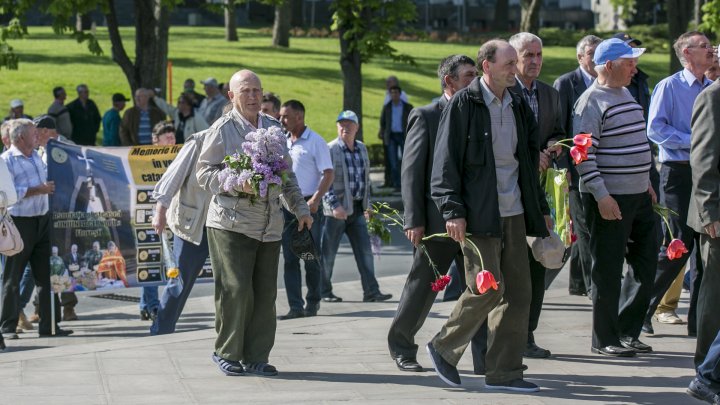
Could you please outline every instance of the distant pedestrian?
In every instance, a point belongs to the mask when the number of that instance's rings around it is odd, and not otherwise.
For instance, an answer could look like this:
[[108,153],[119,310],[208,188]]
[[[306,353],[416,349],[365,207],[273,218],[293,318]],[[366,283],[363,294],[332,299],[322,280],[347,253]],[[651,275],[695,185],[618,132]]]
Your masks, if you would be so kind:
[[13,99],[10,103],[10,108],[9,115],[5,117],[4,121],[15,119],[23,118],[31,120],[34,118],[24,113],[24,102],[20,99]]
[[198,109],[201,103],[205,98],[205,96],[195,91],[195,82],[192,78],[185,79],[183,93],[187,95],[191,98],[192,102],[193,108]]
[[48,114],[55,119],[57,130],[58,133],[69,139],[72,137],[72,123],[68,109],[65,105],[65,101],[67,97],[66,90],[62,87],[55,87],[53,90],[53,94],[54,100],[48,109]]
[[212,77],[202,81],[206,94],[206,98],[201,103],[198,111],[209,125],[212,125],[222,114],[223,108],[228,101],[221,93],[217,80]]
[[136,89],[134,100],[136,104],[124,113],[120,128],[120,140],[122,146],[148,145],[152,144],[152,128],[159,122],[165,120],[165,113],[156,107],[149,104],[149,100],[152,94],[151,90],[143,88]]
[[153,101],[158,108],[172,118],[175,129],[175,144],[183,144],[185,139],[190,137],[192,134],[200,132],[210,127],[201,114],[197,113],[193,107],[191,98],[186,94],[182,94],[178,97],[177,106],[172,106],[163,99],[157,96],[153,96]]
[[77,86],[78,97],[67,106],[72,124],[72,136],[69,138],[78,145],[87,145],[92,146],[96,145],[96,137],[102,121],[99,111],[93,100],[89,98],[89,89],[85,83]]
[[112,97],[112,108],[106,111],[102,118],[103,132],[103,139],[102,146],[121,146],[121,142],[119,133],[122,120],[120,114],[121,111],[125,109],[126,102],[129,100],[121,93],[115,93]]

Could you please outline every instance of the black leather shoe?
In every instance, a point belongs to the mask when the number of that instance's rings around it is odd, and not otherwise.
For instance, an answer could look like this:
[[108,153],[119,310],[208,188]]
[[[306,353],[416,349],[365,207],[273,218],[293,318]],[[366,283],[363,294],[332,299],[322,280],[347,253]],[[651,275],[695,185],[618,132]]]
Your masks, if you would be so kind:
[[630,349],[618,346],[610,345],[600,348],[593,348],[590,350],[594,353],[615,357],[631,357],[635,356],[636,352],[634,349]]
[[305,316],[305,314],[303,310],[293,310],[291,309],[286,315],[282,315],[277,317],[278,320],[287,320],[292,319],[301,318]]
[[711,390],[708,386],[696,378],[691,381],[687,389],[686,393],[695,398],[699,400],[707,402],[713,404],[720,404],[720,395]]
[[459,387],[461,383],[460,377],[456,367],[447,362],[434,348],[431,342],[426,345],[426,347],[435,370],[440,379],[452,387]]
[[647,335],[653,335],[654,333],[654,329],[652,325],[651,321],[647,321],[643,323],[641,330],[641,331]]
[[39,335],[41,337],[63,337],[68,336],[73,334],[75,332],[72,330],[66,329],[56,328],[54,336],[51,332],[46,333],[40,332]]
[[417,362],[416,358],[412,357],[398,356],[395,359],[395,363],[399,370],[403,371],[414,372],[423,372],[424,370],[422,366]]
[[634,350],[638,353],[650,353],[653,351],[652,347],[648,345],[643,343],[637,339],[629,337],[621,337],[620,340],[622,346],[626,348]]
[[341,302],[344,300],[340,297],[336,296],[335,295],[331,293],[331,294],[321,299],[325,302]]
[[380,292],[377,293],[377,294],[370,296],[364,298],[363,301],[366,302],[377,302],[386,301],[392,298],[392,294],[384,294]]
[[315,304],[311,305],[307,305],[304,311],[304,316],[307,317],[312,317],[317,316],[318,311],[320,306],[319,304]]
[[3,339],[1,333],[0,336],[0,351],[4,351],[6,348],[6,346]]
[[538,346],[533,342],[528,343],[524,352],[522,356],[529,358],[547,358],[551,356],[551,352],[548,350]]

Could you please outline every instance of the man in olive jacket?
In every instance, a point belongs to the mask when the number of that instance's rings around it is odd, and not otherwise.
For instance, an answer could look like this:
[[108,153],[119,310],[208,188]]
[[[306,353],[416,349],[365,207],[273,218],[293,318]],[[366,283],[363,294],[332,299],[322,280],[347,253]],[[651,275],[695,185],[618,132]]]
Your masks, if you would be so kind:
[[[538,128],[528,102],[506,89],[515,84],[517,53],[505,40],[493,40],[483,44],[478,53],[478,67],[482,69],[483,75],[453,97],[443,112],[438,131],[431,182],[431,194],[445,220],[449,236],[463,245],[468,287],[459,299],[447,322],[426,347],[440,379],[453,386],[460,386],[460,380],[456,366],[472,337],[487,317],[489,329],[488,350],[486,357],[486,389],[532,392],[539,391],[539,386],[523,380],[522,355],[526,345],[531,291],[526,235],[548,237],[547,225],[542,215],[550,213],[538,181]],[[490,271],[499,284],[481,294],[475,281],[480,270]],[[477,246],[482,257],[478,257],[473,245]]]

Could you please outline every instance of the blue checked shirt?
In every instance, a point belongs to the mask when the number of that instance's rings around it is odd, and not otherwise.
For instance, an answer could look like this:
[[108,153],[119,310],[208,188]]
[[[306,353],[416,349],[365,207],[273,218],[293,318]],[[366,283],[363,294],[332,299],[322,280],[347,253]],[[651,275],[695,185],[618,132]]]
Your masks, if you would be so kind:
[[530,89],[526,88],[523,82],[519,79],[517,80],[521,87],[523,96],[530,106],[537,121],[538,121],[539,107],[537,95],[537,88],[536,83],[534,80]]
[[18,198],[17,202],[8,209],[9,213],[13,216],[18,217],[31,217],[44,215],[49,209],[49,202],[47,194],[25,197],[29,188],[41,185],[47,181],[47,167],[37,152],[33,150],[32,155],[28,158],[18,149],[13,145],[5,152],[1,156],[7,164],[10,173],[13,179]]
[[[361,201],[364,199],[366,186],[365,181],[365,168],[361,154],[356,141],[355,142],[352,152],[343,141],[340,144],[344,155],[351,194],[354,201]],[[333,209],[340,205],[332,185],[324,197]]]

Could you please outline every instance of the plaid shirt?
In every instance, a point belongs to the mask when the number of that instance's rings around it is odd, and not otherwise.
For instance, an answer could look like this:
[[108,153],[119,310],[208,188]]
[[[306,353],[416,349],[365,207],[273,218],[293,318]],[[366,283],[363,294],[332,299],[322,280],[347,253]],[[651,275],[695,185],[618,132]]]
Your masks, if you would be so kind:
[[[341,146],[345,160],[349,182],[350,192],[354,201],[361,201],[364,199],[366,186],[365,181],[365,168],[358,146],[355,140],[352,152],[343,141],[340,146]],[[340,205],[340,204],[332,186],[323,198],[330,204],[333,209]]]
[[531,107],[537,122],[539,118],[538,115],[539,108],[537,95],[538,93],[536,83],[534,80],[530,89],[526,88],[522,81],[518,80],[522,89],[522,94],[525,99]]
[[25,196],[29,188],[39,186],[47,181],[47,168],[38,154],[34,149],[31,156],[26,158],[14,145],[1,155],[6,162],[10,173],[12,177],[17,193],[18,200],[15,204],[8,208],[8,212],[13,216],[18,217],[31,217],[44,215],[49,209],[48,194],[36,195],[29,197]]

